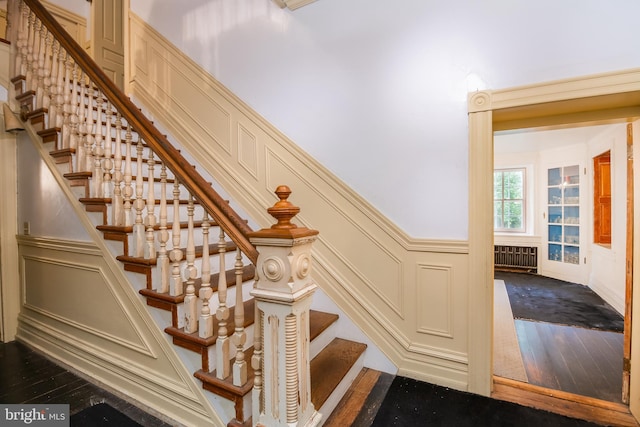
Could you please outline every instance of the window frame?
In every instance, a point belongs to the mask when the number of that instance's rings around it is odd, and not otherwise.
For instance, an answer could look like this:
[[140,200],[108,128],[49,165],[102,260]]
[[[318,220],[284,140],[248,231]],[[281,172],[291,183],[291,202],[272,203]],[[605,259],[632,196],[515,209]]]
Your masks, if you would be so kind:
[[[526,217],[527,218],[526,212],[527,208],[527,171],[525,167],[510,167],[508,168],[497,168],[493,170],[494,178],[493,200],[494,212],[493,216],[494,232],[505,233],[525,233],[527,229]],[[502,204],[502,222],[504,225],[504,207],[505,201],[522,201],[521,224],[521,228],[508,228],[502,227],[500,228],[496,227],[496,214],[495,205],[499,200]],[[506,200],[504,197],[504,172],[515,172],[516,170],[522,173],[522,185],[521,189],[522,199],[517,199],[511,198]],[[502,172],[502,198],[496,200],[495,183],[495,176],[496,172]]]

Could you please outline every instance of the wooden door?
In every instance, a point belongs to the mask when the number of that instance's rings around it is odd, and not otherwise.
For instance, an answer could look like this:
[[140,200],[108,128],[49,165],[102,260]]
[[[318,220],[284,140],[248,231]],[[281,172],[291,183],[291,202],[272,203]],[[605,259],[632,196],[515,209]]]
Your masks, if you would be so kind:
[[91,15],[92,13],[91,34],[91,52],[95,60],[102,69],[113,81],[119,88],[124,89],[124,33],[125,11],[125,0],[92,0]]

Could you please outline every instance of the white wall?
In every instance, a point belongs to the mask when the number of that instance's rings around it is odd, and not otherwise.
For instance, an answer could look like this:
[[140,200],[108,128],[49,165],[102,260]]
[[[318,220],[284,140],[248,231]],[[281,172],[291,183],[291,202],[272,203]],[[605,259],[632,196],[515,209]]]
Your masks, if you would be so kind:
[[478,89],[492,89],[640,66],[640,28],[636,23],[640,5],[636,0],[623,0],[615,3],[590,0],[524,2],[463,0],[453,3],[429,2],[422,0],[321,0],[292,12],[277,8],[271,0],[192,0],[186,3],[167,0],[136,0],[131,8],[203,67],[411,235],[434,238],[467,238],[468,176],[466,93]]
[[[626,234],[627,157],[626,140],[626,124],[621,124],[611,128],[589,140],[588,147],[590,159],[606,151],[611,150],[612,229],[612,240],[610,248],[590,243],[591,248],[589,286],[593,289],[619,312],[624,315],[625,295]],[[593,229],[589,236],[589,242],[593,242]],[[591,163],[589,167],[592,176],[593,167]],[[593,202],[591,197],[591,211],[593,211]]]
[[18,137],[17,156],[18,178],[18,217],[19,233],[23,233],[25,223],[29,223],[30,235],[84,241],[91,241],[86,231],[82,226],[72,206],[62,191],[59,185],[34,147],[27,134],[23,133]]

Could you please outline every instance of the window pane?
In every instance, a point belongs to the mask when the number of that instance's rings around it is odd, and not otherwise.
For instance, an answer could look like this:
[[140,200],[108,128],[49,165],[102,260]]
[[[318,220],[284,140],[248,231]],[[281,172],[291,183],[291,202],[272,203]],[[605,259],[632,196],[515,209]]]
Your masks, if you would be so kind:
[[503,180],[503,173],[499,171],[495,171],[497,172],[494,172],[494,200],[499,200],[503,198],[502,193],[503,195],[503,190],[502,186]]
[[504,227],[502,218],[503,212],[502,206],[503,207],[502,201],[495,201],[494,204],[494,228],[502,228]]
[[560,168],[554,168],[548,170],[548,185],[550,186],[559,185],[562,183],[561,172]]
[[504,173],[504,199],[523,199],[523,171],[510,171]]
[[522,228],[522,201],[505,201],[504,206],[504,228],[514,229],[518,229]]

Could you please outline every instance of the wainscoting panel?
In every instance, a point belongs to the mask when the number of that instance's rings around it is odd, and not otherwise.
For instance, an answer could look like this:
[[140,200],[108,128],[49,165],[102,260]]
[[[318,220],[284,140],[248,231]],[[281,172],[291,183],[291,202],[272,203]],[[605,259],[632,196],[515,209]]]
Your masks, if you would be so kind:
[[146,307],[131,285],[109,265],[102,250],[92,243],[28,236],[18,236],[21,282],[22,308],[19,317],[18,339],[43,352],[81,374],[98,382],[117,394],[124,394],[150,408],[188,425],[224,425],[213,413],[191,373],[174,354],[167,352],[173,349],[149,315]]
[[[417,331],[421,333],[432,334],[450,338],[454,337],[452,326],[453,307],[452,304],[452,281],[451,266],[441,265],[428,265],[422,264],[418,266],[418,297],[416,301],[416,309],[418,316]],[[428,303],[428,309],[423,308]]]
[[274,221],[265,210],[277,200],[273,192],[278,185],[288,184],[293,192],[289,200],[302,209],[293,222],[321,231],[314,249],[314,277],[322,289],[398,368],[401,374],[459,389],[467,389],[468,315],[468,244],[464,241],[435,241],[410,237],[223,86],[138,17],[130,15],[130,59],[127,92],[164,126],[175,142],[191,154],[241,211],[247,213],[251,224],[268,228]]

